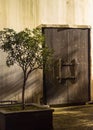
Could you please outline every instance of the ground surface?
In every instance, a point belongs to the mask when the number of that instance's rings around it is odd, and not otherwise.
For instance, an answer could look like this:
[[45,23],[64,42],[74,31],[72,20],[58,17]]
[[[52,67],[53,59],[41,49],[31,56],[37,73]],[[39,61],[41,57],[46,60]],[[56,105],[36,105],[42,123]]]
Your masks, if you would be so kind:
[[66,107],[58,108],[54,108],[55,110],[53,116],[53,122],[54,130],[93,130],[93,105],[83,105],[85,106],[80,106]]

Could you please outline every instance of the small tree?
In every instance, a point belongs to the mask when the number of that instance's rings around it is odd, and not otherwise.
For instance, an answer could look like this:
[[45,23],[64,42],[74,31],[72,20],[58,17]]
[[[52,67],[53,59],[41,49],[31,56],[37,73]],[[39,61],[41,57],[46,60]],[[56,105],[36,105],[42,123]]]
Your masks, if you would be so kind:
[[50,60],[52,56],[52,50],[51,50],[46,46],[44,46],[44,36],[42,34],[41,30],[38,28],[32,30],[32,31],[28,29],[27,28],[22,31],[17,33],[17,32],[12,29],[6,28],[2,30],[4,31],[0,31],[0,48],[4,50],[8,55],[7,54],[6,65],[10,67],[12,65],[16,64],[22,68],[23,74],[24,75],[22,91],[22,100],[23,108],[22,106],[23,110],[25,106],[25,89],[27,80],[29,76],[34,70],[41,69],[43,68],[43,64],[46,64],[46,67],[48,67]]

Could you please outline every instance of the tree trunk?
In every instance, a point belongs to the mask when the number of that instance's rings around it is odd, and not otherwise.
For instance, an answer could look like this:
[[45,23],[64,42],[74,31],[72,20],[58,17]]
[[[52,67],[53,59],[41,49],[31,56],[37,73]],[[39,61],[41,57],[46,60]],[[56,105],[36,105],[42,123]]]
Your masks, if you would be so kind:
[[26,78],[26,72],[24,72],[24,74],[23,84],[22,91],[22,107],[23,111],[25,108],[25,88],[27,79]]

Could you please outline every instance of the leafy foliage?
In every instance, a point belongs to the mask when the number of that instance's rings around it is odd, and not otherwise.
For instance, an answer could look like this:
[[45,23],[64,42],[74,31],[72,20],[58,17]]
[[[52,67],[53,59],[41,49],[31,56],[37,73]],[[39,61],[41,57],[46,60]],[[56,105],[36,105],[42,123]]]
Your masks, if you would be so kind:
[[44,61],[47,65],[47,62],[48,64],[51,57],[52,51],[47,47],[42,48],[43,45],[44,47],[44,36],[42,34],[41,30],[39,28],[35,29],[32,30],[32,31],[26,28],[26,29],[18,33],[17,33],[12,29],[5,28],[3,31],[0,31],[0,36],[1,50],[2,48],[5,52],[9,53],[8,54],[6,62],[8,66],[10,66],[14,64],[15,63],[17,64],[24,70],[30,69],[32,71],[38,68],[42,68]]
[[[32,30],[28,29],[27,28],[22,31],[21,31],[17,33],[15,30],[7,28],[5,28],[1,31],[0,32],[0,48],[6,52],[7,52],[8,56],[7,54],[6,65],[10,67],[12,65],[16,64],[22,68],[24,74],[23,91],[23,92],[24,94],[25,89],[26,82],[30,73],[35,70],[38,69],[42,69],[43,67],[43,65],[46,65],[44,66],[47,70],[49,68],[52,57],[52,55],[53,51],[49,49],[45,44],[44,46],[44,35],[43,37],[41,29],[37,28]],[[23,93],[23,95],[24,98],[24,95]]]

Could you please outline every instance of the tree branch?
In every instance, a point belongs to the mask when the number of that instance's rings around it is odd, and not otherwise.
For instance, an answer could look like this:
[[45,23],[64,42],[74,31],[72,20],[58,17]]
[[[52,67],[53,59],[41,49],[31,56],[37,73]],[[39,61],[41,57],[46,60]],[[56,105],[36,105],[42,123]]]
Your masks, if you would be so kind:
[[32,69],[29,70],[27,74],[26,78],[27,80],[31,72],[33,72],[35,70],[40,68],[40,66],[39,66],[37,67],[36,67]]

